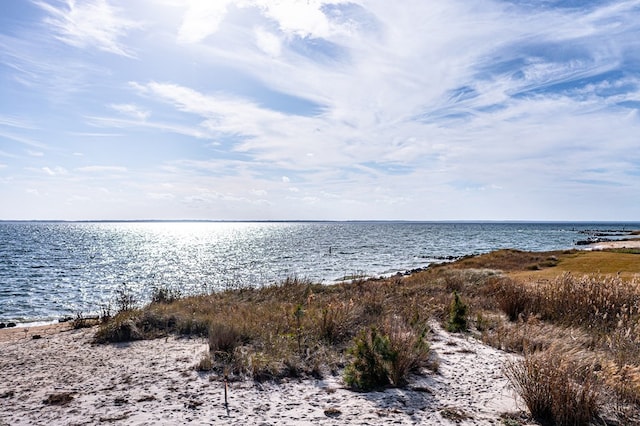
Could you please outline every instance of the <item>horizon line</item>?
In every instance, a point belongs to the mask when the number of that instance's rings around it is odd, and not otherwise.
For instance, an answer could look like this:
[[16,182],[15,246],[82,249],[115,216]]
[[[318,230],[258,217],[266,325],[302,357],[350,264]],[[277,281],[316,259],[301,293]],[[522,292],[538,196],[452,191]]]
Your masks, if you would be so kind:
[[600,220],[596,219],[590,220],[541,220],[519,219],[508,220],[494,219],[463,219],[449,220],[450,219],[439,220],[375,219],[345,219],[341,220],[323,219],[80,219],[76,220],[56,219],[0,219],[0,223],[467,223],[471,224],[492,223],[512,223],[516,224],[521,223],[525,224],[546,223],[564,224],[565,223],[574,224],[579,223],[590,224],[640,224],[640,220]]

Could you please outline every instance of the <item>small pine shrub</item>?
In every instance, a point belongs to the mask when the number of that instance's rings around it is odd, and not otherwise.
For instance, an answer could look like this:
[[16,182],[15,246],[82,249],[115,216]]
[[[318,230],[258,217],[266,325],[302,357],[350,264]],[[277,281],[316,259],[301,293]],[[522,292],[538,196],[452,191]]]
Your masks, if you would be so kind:
[[353,345],[348,352],[354,359],[345,369],[344,378],[346,384],[354,389],[366,391],[386,386],[390,384],[389,378],[385,369],[385,363],[391,356],[389,338],[381,334],[376,327],[372,327],[367,330],[363,330],[355,339]]
[[418,332],[398,319],[384,321],[382,331],[375,327],[364,330],[355,338],[353,346],[348,351],[353,358],[352,362],[345,369],[344,378],[346,385],[358,390],[366,391],[387,386],[400,387],[406,385],[409,373],[426,365],[428,360],[429,348],[425,335],[426,331]]
[[459,332],[468,330],[467,321],[467,310],[468,308],[466,304],[462,302],[458,294],[455,290],[453,294],[454,299],[451,303],[449,313],[449,319],[447,325],[448,331],[453,332]]

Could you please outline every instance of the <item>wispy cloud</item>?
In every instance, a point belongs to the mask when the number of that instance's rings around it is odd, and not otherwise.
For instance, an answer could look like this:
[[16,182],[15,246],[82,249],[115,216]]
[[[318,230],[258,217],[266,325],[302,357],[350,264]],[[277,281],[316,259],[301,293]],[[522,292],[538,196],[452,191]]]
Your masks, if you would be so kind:
[[[633,0],[598,2],[521,2],[496,0],[431,2],[408,0],[402,4],[379,0],[353,2],[338,0],[232,0],[214,1],[34,0],[35,17],[0,33],[0,81],[16,104],[0,107],[0,135],[8,169],[26,170],[19,185],[80,203],[62,192],[95,199],[101,188],[109,190],[112,199],[145,211],[140,199],[155,208],[146,217],[159,210],[176,217],[255,218],[559,219],[598,216],[616,220],[612,205],[627,218],[640,215],[640,208],[629,202],[640,189],[640,156],[635,135],[640,134],[640,2]],[[64,178],[65,188],[49,186]],[[56,179],[41,179],[52,172]],[[67,170],[65,176],[52,163]]]
[[208,133],[189,126],[165,122],[158,122],[124,119],[113,117],[87,116],[86,119],[88,124],[97,127],[122,129],[140,127],[167,132],[180,134],[193,137],[199,139],[207,139],[212,137]]
[[0,126],[12,127],[22,129],[34,129],[37,127],[28,121],[22,118],[14,116],[8,116],[0,115]]
[[141,24],[123,17],[123,11],[111,6],[107,0],[84,0],[80,2],[73,0],[66,0],[63,5],[56,6],[44,1],[35,1],[35,3],[50,15],[45,19],[45,23],[49,25],[54,29],[56,38],[66,43],[79,48],[96,48],[113,54],[131,57],[136,55],[120,40],[126,37],[131,29],[140,28]]
[[68,172],[65,168],[58,166],[52,168],[48,167],[43,167],[42,170],[44,173],[50,176],[53,176],[66,175]]
[[118,112],[136,119],[143,121],[147,120],[151,114],[149,111],[145,110],[134,104],[112,104],[108,106],[114,110]]
[[88,166],[80,167],[76,169],[78,172],[87,173],[122,173],[127,172],[127,168],[119,166],[107,166],[95,165],[93,166]]
[[46,145],[40,142],[24,136],[14,134],[0,129],[0,138],[7,139],[25,145],[36,148],[45,149]]

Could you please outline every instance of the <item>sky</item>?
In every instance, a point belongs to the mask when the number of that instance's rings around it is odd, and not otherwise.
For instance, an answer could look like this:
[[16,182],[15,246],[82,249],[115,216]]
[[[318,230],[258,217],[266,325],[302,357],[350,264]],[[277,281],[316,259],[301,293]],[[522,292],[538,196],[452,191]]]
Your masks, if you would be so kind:
[[144,219],[277,220],[438,220],[639,221],[640,209],[640,0],[611,1],[499,0],[2,0],[0,7],[0,220],[140,220]]

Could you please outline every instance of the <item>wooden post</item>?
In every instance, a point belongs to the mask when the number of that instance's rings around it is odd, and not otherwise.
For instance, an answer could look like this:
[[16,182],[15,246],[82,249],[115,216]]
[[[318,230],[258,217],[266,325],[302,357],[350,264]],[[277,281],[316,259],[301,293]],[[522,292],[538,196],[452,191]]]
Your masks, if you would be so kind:
[[224,382],[224,393],[225,407],[228,408],[228,381],[226,376],[225,375]]

